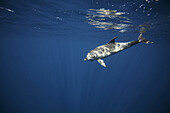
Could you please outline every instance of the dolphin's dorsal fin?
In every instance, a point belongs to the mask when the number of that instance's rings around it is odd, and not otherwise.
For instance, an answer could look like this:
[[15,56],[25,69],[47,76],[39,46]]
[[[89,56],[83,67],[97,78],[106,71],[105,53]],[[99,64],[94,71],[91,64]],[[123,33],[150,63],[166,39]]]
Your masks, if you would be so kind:
[[118,37],[114,37],[114,38],[107,43],[107,44],[114,43],[116,38]]
[[102,66],[107,67],[103,60],[101,59],[96,60],[102,65]]

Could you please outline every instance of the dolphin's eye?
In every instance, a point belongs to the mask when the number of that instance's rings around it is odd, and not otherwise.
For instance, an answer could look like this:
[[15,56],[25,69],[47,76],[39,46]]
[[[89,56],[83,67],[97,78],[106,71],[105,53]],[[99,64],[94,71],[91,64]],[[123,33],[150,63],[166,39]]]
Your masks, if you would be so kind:
[[95,56],[92,52],[91,57],[94,58],[95,58]]

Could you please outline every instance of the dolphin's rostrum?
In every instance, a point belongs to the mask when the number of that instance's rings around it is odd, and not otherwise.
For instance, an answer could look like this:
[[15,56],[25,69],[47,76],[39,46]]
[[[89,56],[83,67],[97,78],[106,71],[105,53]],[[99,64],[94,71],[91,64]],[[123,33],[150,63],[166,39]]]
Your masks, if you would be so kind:
[[102,59],[116,53],[128,48],[141,42],[144,43],[148,44],[149,43],[154,43],[150,41],[149,41],[142,36],[142,34],[141,32],[138,38],[138,40],[127,42],[115,42],[115,39],[118,37],[115,37],[110,41],[106,44],[104,45],[102,45],[92,50],[88,53],[86,59],[85,57],[84,61],[91,60],[89,61],[97,60],[102,66],[106,67],[106,65]]

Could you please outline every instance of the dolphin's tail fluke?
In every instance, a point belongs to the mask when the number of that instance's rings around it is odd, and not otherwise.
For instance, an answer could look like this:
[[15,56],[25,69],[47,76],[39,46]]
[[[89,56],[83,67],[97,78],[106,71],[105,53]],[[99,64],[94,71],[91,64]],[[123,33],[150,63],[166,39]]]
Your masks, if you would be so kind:
[[146,43],[147,44],[152,43],[154,43],[146,39],[142,36],[142,34],[141,32],[138,38],[139,42]]

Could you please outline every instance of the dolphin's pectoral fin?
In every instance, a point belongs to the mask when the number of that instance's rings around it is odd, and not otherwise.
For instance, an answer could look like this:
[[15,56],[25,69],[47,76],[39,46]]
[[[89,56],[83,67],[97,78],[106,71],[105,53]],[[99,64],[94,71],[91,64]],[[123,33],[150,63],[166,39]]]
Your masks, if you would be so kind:
[[96,60],[102,65],[102,66],[107,67],[103,60],[101,59]]

